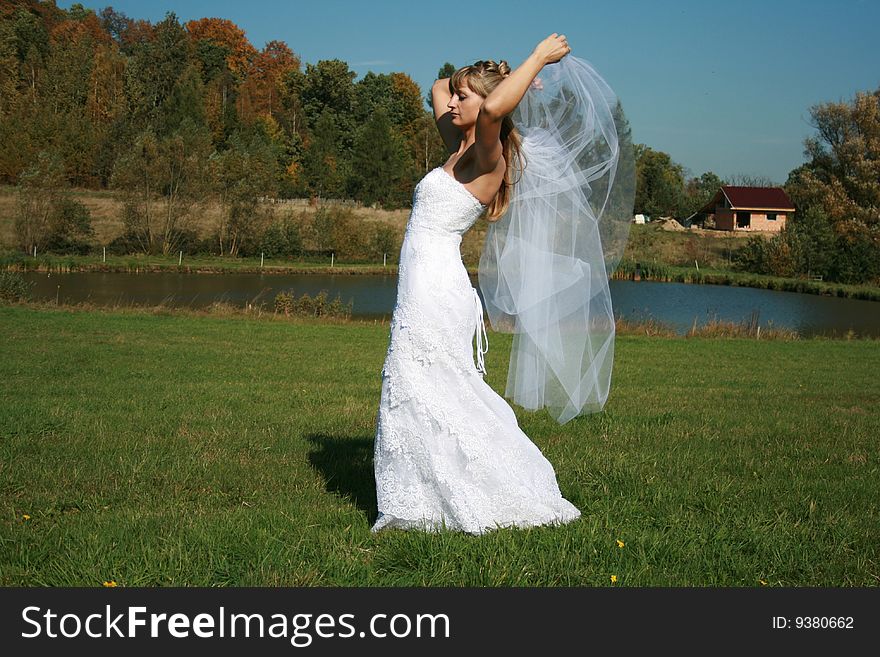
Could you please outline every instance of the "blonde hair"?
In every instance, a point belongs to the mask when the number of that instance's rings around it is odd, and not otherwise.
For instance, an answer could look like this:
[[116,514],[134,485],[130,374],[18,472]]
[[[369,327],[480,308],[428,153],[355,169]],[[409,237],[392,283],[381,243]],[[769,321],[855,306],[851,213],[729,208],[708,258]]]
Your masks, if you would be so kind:
[[[517,181],[513,181],[513,173],[517,171],[521,172],[525,165],[525,158],[521,148],[522,139],[509,114],[502,119],[500,137],[502,145],[502,153],[506,164],[506,168],[500,188],[486,209],[486,218],[490,221],[496,221],[502,216],[509,206],[513,189]],[[476,93],[484,98],[512,71],[506,61],[502,60],[497,63],[491,60],[480,60],[471,65],[457,69],[449,79],[449,91],[453,94],[464,87],[465,83]]]

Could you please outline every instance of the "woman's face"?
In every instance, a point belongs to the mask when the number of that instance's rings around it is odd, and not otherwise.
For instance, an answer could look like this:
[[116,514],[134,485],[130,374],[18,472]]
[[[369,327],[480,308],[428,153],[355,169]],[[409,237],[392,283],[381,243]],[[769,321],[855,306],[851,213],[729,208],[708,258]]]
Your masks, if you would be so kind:
[[464,87],[456,91],[452,96],[447,105],[452,115],[452,124],[460,128],[465,128],[476,123],[477,118],[480,109],[485,99],[477,93],[471,90],[466,81]]

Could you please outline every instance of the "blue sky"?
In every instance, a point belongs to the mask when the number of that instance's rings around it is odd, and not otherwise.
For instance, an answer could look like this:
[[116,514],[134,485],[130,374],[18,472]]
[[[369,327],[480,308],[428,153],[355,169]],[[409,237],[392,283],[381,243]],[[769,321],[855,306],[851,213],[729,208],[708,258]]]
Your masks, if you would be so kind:
[[[133,18],[159,20],[170,10],[182,21],[208,16],[227,18],[239,25],[258,49],[272,39],[284,40],[305,64],[335,58],[346,61],[359,78],[372,69],[375,73],[406,72],[427,92],[444,61],[459,67],[479,59],[506,59],[514,69],[543,38],[556,31],[567,36],[573,54],[591,62],[619,94],[631,123],[634,140],[665,152],[695,175],[710,170],[723,177],[735,174],[762,175],[782,184],[791,170],[803,162],[803,138],[815,133],[809,124],[809,107],[815,103],[850,100],[856,92],[880,87],[880,49],[876,42],[876,29],[880,22],[880,3],[875,0],[742,0],[737,2],[677,0],[662,3],[645,0],[588,0],[447,2],[310,0],[306,2],[171,0],[154,1],[110,0],[81,3],[97,10],[109,4]],[[68,9],[72,2],[58,1],[59,6]]]

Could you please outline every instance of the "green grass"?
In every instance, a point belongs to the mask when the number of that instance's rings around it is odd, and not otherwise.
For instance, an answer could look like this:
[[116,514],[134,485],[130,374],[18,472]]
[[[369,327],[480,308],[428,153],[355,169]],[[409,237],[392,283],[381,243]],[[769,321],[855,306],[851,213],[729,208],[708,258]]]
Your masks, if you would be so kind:
[[611,278],[626,280],[636,280],[636,272],[640,273],[638,280],[653,280],[651,281],[724,285],[848,298],[873,301],[880,301],[880,286],[865,284],[849,284],[810,280],[803,278],[789,278],[723,269],[688,266],[678,266],[647,263],[643,264],[628,260],[620,263]]
[[[531,413],[514,406],[522,427],[554,464],[563,494],[582,510],[583,518],[566,526],[500,530],[477,538],[456,533],[368,532],[376,511],[371,452],[388,324],[124,311],[96,311],[0,306],[0,543],[0,586],[98,585],[111,579],[122,586],[414,585],[419,586],[607,586],[616,574],[619,586],[871,586],[880,584],[880,516],[877,491],[880,424],[880,342],[818,339],[785,341],[619,336],[612,393],[604,412],[559,426],[544,412]],[[511,336],[490,333],[489,384],[503,392]]]
[[124,255],[108,255],[105,260],[102,255],[59,255],[50,253],[40,254],[35,258],[19,252],[0,253],[0,269],[67,273],[76,271],[133,272],[228,273],[251,273],[284,274],[296,273],[341,274],[397,274],[397,266],[390,257],[384,267],[380,257],[376,263],[352,263],[335,260],[332,267],[330,258],[314,260],[281,258],[264,258],[262,262],[260,257],[250,258],[209,255],[186,255],[180,260],[177,254],[167,256],[138,254]]

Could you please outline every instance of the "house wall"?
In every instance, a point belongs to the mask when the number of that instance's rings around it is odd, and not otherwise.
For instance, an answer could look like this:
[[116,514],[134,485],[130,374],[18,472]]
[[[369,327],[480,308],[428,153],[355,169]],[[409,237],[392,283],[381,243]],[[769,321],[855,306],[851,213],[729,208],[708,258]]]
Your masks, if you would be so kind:
[[753,212],[751,215],[751,230],[755,231],[776,232],[781,231],[785,224],[786,220],[786,213],[776,213],[776,220],[768,220],[766,213],[759,213]]
[[778,232],[782,230],[786,223],[787,217],[786,213],[776,213],[776,220],[768,220],[767,213],[751,212],[749,228],[736,228],[735,217],[735,212],[720,206],[716,208],[715,219],[715,227],[719,230],[730,230],[770,232]]
[[715,228],[721,230],[734,230],[734,215],[732,211],[719,206],[716,208],[715,219]]

